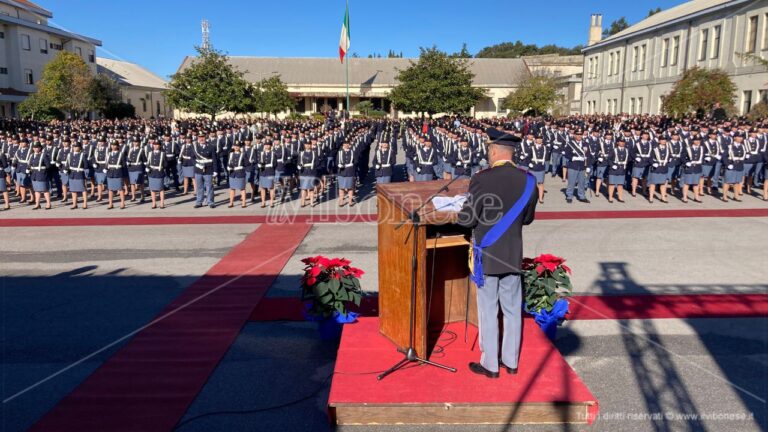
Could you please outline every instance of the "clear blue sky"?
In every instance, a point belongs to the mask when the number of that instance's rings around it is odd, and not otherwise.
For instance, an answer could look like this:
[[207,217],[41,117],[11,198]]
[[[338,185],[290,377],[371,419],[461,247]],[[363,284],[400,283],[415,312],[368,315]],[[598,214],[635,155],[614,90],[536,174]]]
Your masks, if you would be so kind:
[[[225,0],[211,1],[115,0],[111,1],[75,0],[37,0],[38,4],[54,12],[51,24],[101,40],[103,44],[96,55],[138,63],[163,77],[173,74],[185,56],[194,54],[193,46],[201,43],[200,21],[204,18],[210,20],[212,45],[232,55],[296,57],[337,57],[340,31],[344,10],[344,0]],[[486,46],[519,39],[526,43],[553,44],[569,47],[586,43],[590,13],[603,13],[605,26],[622,15],[632,24],[644,18],[649,9],[660,7],[664,9],[680,4],[684,0],[635,0],[631,1],[561,0],[554,1],[486,0],[453,1],[449,0],[350,0],[351,51],[364,57],[372,53],[386,54],[389,49],[404,53],[406,57],[418,56],[420,46],[436,45],[445,51],[458,51],[465,41],[473,54]]]

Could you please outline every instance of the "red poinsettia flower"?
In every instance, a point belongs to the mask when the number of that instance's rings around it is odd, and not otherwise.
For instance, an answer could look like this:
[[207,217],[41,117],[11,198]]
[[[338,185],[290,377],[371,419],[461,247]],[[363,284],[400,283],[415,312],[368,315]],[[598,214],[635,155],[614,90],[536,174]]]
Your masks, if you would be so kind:
[[534,260],[530,258],[524,258],[522,262],[522,270],[528,270],[532,268],[534,264]]
[[563,264],[561,264],[561,267],[569,274],[571,274],[572,273],[570,268],[567,266]]
[[554,264],[555,267],[561,265],[565,260],[563,258],[549,254],[542,254],[534,259],[535,262],[544,264],[549,263]]
[[309,286],[313,286],[316,282],[317,281],[315,277],[308,277],[306,280],[306,285]]
[[540,265],[536,265],[536,270],[539,275],[540,275],[544,272],[544,268],[543,266],[539,264]]
[[319,276],[322,271],[322,270],[319,266],[315,266],[315,267],[310,268],[308,272],[309,276],[314,277],[315,277]]

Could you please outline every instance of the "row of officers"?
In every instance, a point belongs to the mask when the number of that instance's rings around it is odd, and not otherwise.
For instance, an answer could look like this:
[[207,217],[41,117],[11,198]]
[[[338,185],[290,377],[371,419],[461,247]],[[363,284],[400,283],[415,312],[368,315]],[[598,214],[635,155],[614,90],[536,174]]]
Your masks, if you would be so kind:
[[[87,208],[89,196],[99,202],[106,191],[108,209],[114,208],[114,200],[119,199],[120,208],[125,208],[126,197],[143,202],[145,189],[149,189],[153,208],[165,208],[165,191],[174,186],[183,194],[188,194],[191,187],[196,195],[195,207],[214,206],[214,180],[220,185],[228,184],[231,208],[237,197],[245,207],[248,188],[252,193],[252,203],[260,191],[262,207],[275,205],[276,191],[281,193],[280,201],[289,199],[295,189],[299,193],[302,206],[315,205],[334,179],[339,183],[339,205],[354,205],[354,188],[368,175],[371,143],[377,138],[390,139],[380,131],[366,126],[323,133],[310,133],[292,141],[266,137],[254,145],[249,137],[231,144],[231,148],[221,147],[205,133],[189,134],[176,140],[167,136],[161,141],[151,137],[144,144],[140,139],[128,142],[118,139],[108,140],[102,137],[92,143],[66,139],[55,145],[50,138],[38,141],[16,140],[0,143],[0,185],[6,209],[10,208],[9,191],[14,192],[22,204],[31,203],[34,209],[51,208],[51,192],[55,190],[64,203],[71,199],[71,208]],[[391,181],[396,155],[386,144],[376,147],[376,175],[379,182]]]

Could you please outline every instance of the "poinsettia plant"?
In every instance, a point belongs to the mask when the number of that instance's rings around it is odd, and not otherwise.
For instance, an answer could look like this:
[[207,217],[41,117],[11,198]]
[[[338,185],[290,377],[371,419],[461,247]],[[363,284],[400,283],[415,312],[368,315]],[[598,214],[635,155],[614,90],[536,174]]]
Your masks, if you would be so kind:
[[522,271],[526,310],[539,314],[543,310],[551,312],[557,301],[572,295],[572,285],[570,279],[571,269],[565,265],[565,259],[549,254],[543,254],[535,258],[523,258]]
[[361,270],[351,266],[349,260],[342,258],[335,258],[331,259],[321,256],[305,258],[301,261],[305,264],[304,274],[301,279],[302,291],[302,299],[308,306],[307,314],[317,318],[330,318],[336,313],[343,316],[347,316],[350,302],[358,306],[360,305],[362,294],[359,278],[365,273]]

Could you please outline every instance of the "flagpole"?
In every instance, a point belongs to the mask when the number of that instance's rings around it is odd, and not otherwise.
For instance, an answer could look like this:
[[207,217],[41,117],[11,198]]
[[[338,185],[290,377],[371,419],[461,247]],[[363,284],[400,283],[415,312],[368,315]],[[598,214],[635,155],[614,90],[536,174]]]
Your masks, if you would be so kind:
[[[351,116],[350,98],[349,91],[349,54],[348,52],[345,59],[346,73],[346,106],[348,117]],[[347,17],[349,12],[348,0],[346,2]],[[348,19],[348,25],[350,20]],[[346,30],[349,32],[349,29]]]

